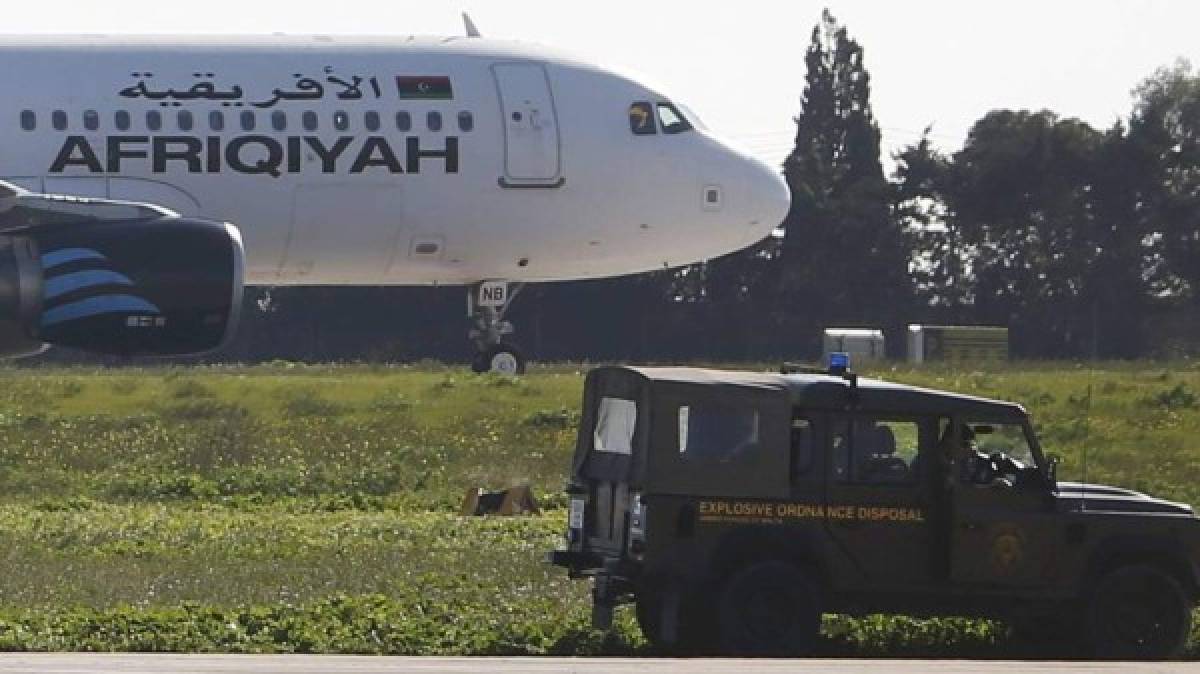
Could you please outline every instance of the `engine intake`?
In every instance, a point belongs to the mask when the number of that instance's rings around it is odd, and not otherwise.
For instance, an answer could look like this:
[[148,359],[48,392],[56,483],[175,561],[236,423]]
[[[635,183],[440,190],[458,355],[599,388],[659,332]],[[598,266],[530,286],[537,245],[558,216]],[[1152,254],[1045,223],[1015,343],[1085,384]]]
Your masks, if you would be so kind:
[[0,355],[15,356],[37,353],[49,343],[112,355],[184,355],[208,352],[221,346],[234,334],[241,304],[244,256],[239,230],[227,223],[181,217],[153,205],[36,195],[0,182]]

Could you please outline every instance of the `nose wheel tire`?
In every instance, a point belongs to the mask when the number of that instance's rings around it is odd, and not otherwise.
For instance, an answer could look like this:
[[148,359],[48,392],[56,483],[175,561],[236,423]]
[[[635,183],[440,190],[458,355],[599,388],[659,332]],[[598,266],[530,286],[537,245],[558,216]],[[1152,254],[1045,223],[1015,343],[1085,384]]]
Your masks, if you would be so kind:
[[524,374],[526,370],[527,359],[512,345],[502,343],[491,346],[476,356],[472,363],[472,370],[477,373],[493,372],[499,374],[509,376],[515,376]]
[[1096,656],[1107,659],[1138,660],[1162,660],[1174,657],[1183,649],[1191,630],[1191,603],[1177,580],[1157,567],[1146,565],[1134,565],[1116,569],[1102,579],[1092,595],[1087,618],[1089,642]]

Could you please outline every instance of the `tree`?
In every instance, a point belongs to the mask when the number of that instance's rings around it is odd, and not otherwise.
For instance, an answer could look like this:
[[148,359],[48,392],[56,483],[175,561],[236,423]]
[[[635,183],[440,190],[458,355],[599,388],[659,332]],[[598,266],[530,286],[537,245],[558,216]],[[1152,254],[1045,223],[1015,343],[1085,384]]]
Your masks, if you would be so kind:
[[1154,243],[1152,277],[1158,294],[1169,296],[1187,295],[1193,302],[1200,303],[1200,78],[1186,60],[1181,60],[1172,67],[1161,69],[1135,89],[1135,108],[1131,116],[1129,136],[1134,148],[1129,154],[1130,165],[1127,170],[1138,180],[1137,188],[1142,207],[1140,211]]
[[870,78],[864,64],[862,48],[826,9],[814,30],[805,59],[807,69],[800,113],[795,119],[797,130],[795,147],[784,163],[784,173],[792,193],[792,206],[784,224],[785,232],[776,281],[778,309],[784,322],[815,335],[817,326],[834,322],[891,322],[902,317],[909,304],[908,258],[902,228],[889,214],[889,191],[880,160],[880,132],[870,105]]
[[[975,123],[964,146],[946,165],[918,146],[902,156],[908,190],[915,191],[923,172],[929,176],[928,193],[941,203],[944,231],[929,236],[925,290],[935,301],[969,304],[972,320],[1010,326],[1018,352],[1039,356],[1134,355],[1140,347],[1139,323],[1145,307],[1145,237],[1136,215],[1137,198],[1128,180],[1130,147],[1121,126],[1102,134],[1079,120],[1061,119],[1052,112],[995,110]],[[953,287],[949,291],[935,286],[940,283]]]

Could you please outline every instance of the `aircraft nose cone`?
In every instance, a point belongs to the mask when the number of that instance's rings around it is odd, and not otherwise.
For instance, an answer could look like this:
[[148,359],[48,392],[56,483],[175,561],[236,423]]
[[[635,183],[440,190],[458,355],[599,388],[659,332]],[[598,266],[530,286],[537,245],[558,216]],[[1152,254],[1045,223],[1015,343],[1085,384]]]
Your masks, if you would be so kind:
[[790,209],[791,199],[790,191],[781,171],[763,162],[756,162],[757,170],[753,173],[750,183],[750,196],[754,217],[750,224],[756,236],[755,241],[765,237],[782,224]]

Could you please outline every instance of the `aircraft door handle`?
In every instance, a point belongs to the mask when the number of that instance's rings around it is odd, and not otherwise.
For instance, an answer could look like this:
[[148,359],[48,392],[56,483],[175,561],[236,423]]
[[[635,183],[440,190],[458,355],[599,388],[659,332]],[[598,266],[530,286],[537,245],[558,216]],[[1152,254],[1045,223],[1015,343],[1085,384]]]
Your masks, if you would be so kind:
[[967,531],[977,531],[981,529],[982,525],[977,522],[963,522],[959,525],[961,529]]

